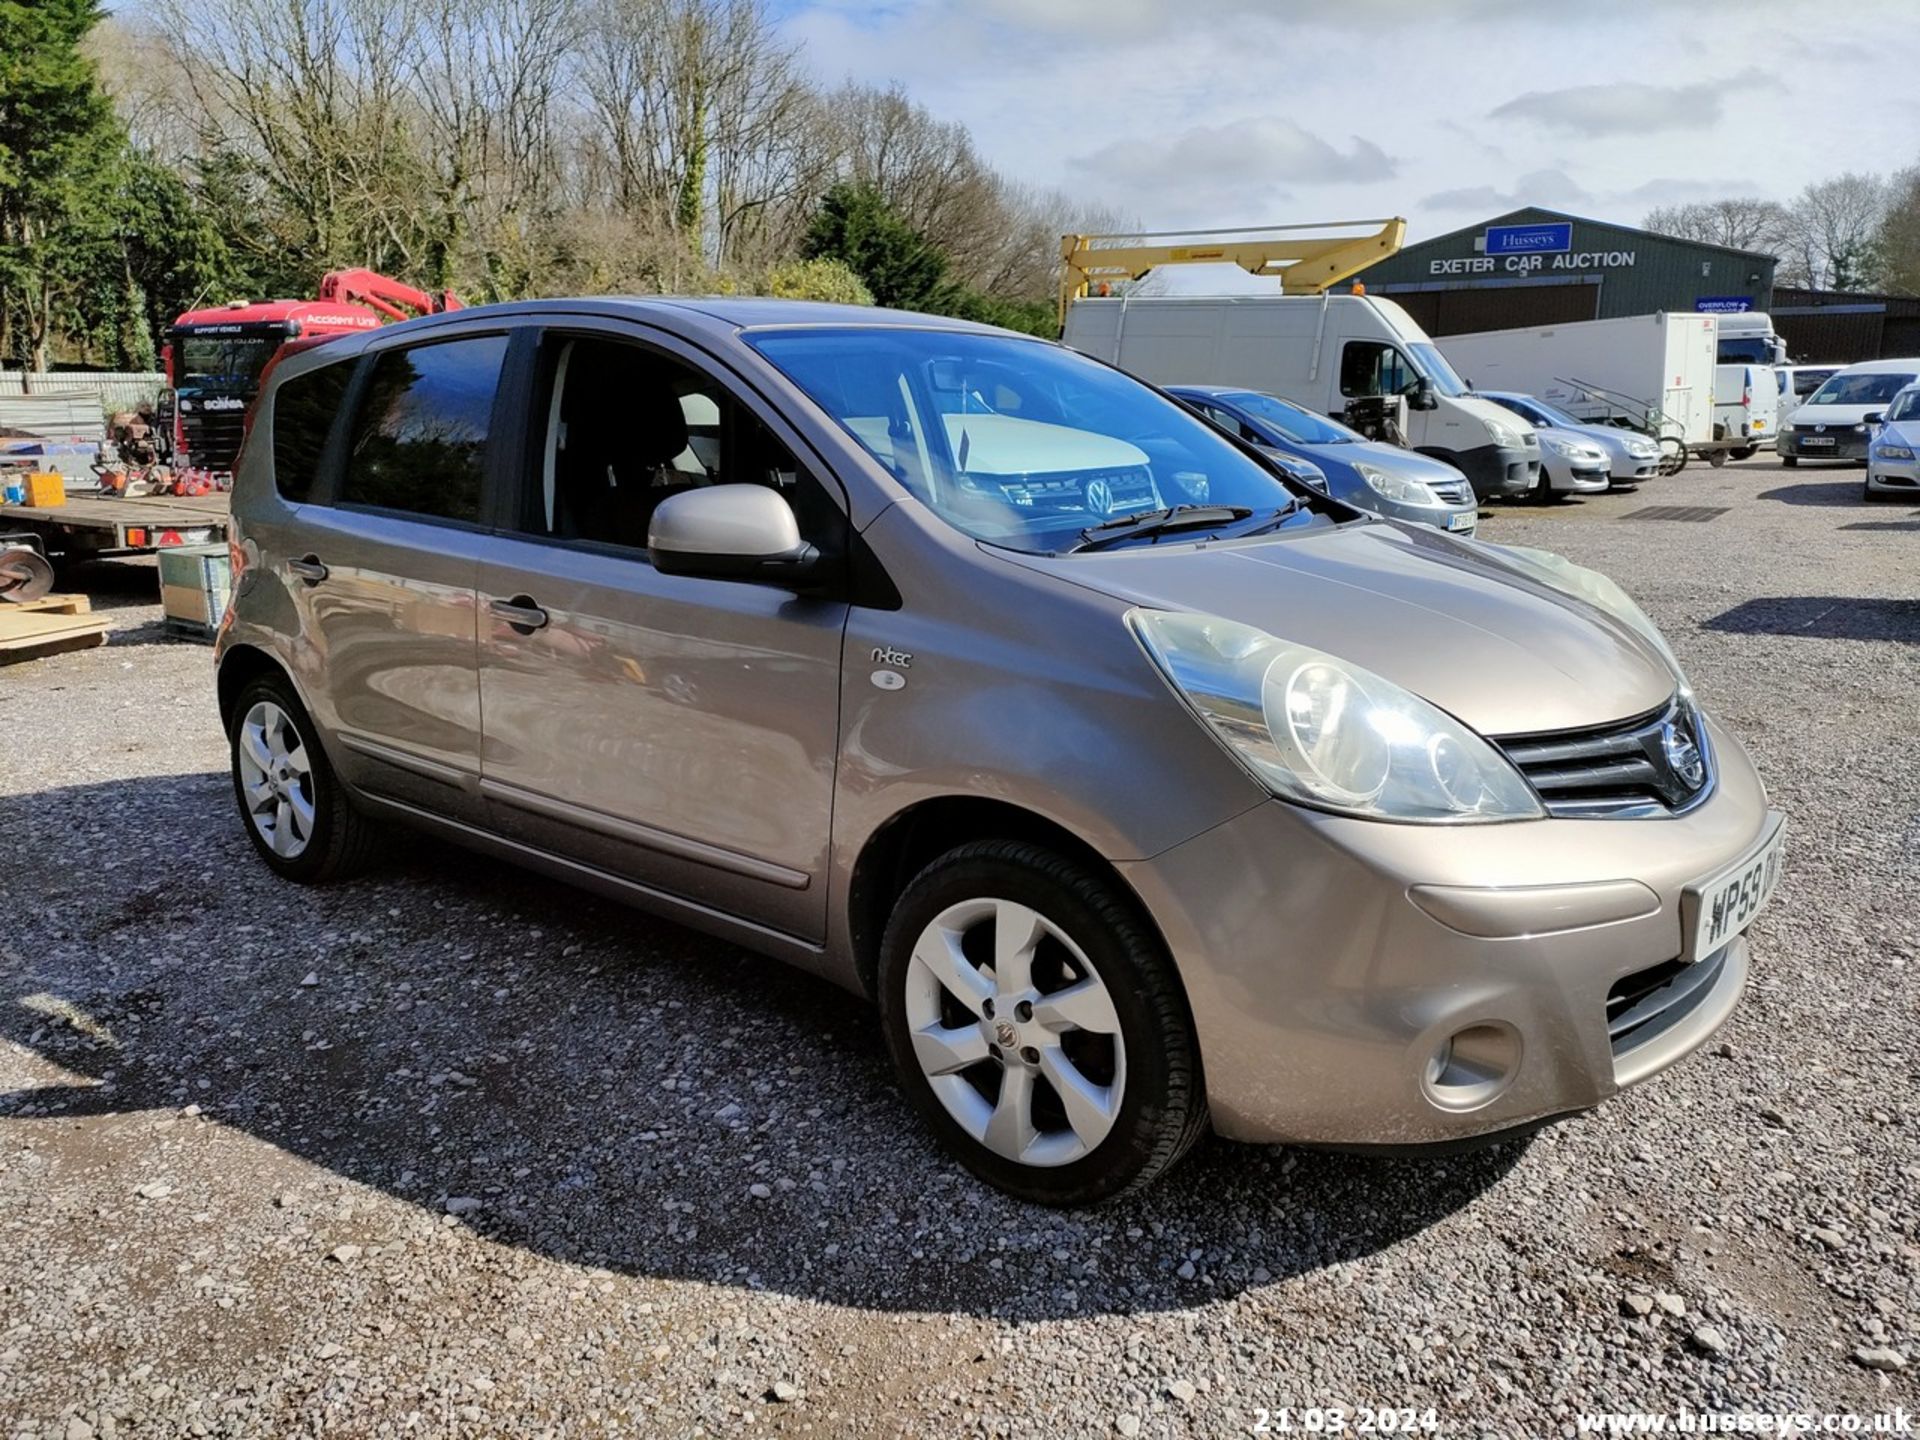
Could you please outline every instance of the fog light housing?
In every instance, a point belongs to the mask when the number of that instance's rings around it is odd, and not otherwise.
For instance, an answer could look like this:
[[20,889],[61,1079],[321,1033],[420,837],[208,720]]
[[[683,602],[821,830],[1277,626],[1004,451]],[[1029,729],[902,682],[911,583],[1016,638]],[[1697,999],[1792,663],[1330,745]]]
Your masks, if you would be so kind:
[[1429,1100],[1438,1107],[1457,1113],[1484,1107],[1506,1090],[1517,1074],[1522,1054],[1521,1036],[1513,1026],[1501,1021],[1487,1021],[1467,1027],[1446,1038],[1429,1059],[1422,1082]]

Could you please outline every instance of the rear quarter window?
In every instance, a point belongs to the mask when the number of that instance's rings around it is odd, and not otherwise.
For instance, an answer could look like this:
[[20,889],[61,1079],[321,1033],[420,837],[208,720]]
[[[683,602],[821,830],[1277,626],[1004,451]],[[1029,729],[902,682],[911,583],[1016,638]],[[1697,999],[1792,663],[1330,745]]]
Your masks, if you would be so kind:
[[317,478],[322,455],[354,368],[351,361],[326,365],[282,382],[275,392],[272,416],[272,456],[275,484],[280,495],[293,503],[308,502]]
[[375,361],[359,404],[340,489],[340,503],[400,511],[419,516],[473,523],[479,518],[481,479],[494,399],[509,342],[505,336],[484,336],[444,341],[382,353]]

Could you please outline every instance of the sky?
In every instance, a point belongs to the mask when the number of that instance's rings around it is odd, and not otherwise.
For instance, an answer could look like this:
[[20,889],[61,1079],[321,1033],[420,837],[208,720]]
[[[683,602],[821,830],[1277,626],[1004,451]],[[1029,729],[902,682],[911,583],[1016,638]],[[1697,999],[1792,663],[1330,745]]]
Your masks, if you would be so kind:
[[1849,169],[1887,173],[1920,162],[1920,0],[1852,0],[1838,6],[1754,0],[956,0],[775,0],[773,12],[823,82],[895,83],[941,118],[966,123],[985,158],[1003,173],[1112,208],[1143,229],[1205,228],[1405,216],[1416,241],[1528,204],[1637,225],[1652,206],[1738,194],[1788,200],[1806,184]]

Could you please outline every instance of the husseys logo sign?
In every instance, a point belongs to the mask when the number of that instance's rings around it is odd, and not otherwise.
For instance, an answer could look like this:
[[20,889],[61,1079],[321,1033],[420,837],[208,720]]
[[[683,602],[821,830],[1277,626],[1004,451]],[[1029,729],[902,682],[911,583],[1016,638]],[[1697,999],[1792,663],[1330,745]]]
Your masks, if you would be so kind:
[[1491,274],[1500,271],[1513,274],[1553,271],[1566,272],[1629,268],[1636,263],[1636,251],[1623,249],[1574,251],[1570,221],[1528,225],[1490,226],[1474,240],[1475,255],[1430,261],[1429,274],[1437,276]]

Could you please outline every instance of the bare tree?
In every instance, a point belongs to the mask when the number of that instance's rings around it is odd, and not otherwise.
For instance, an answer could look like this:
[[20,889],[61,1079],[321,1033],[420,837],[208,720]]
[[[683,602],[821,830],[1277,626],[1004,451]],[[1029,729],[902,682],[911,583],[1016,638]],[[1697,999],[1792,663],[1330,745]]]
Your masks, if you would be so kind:
[[1920,296],[1920,164],[1896,173],[1888,184],[1888,203],[1880,224],[1874,247],[1881,283],[1892,292]]
[[1805,277],[1804,284],[1839,290],[1858,289],[1872,284],[1875,277],[1874,247],[1889,201],[1888,183],[1878,176],[1848,172],[1832,179],[1808,185],[1792,206],[1788,250],[1791,274]]
[[1792,220],[1786,207],[1777,202],[1753,197],[1731,197],[1717,200],[1656,208],[1642,221],[1645,229],[1685,239],[1777,256],[1788,241]]

